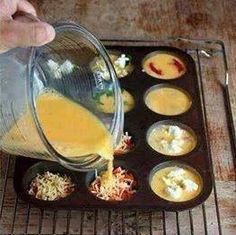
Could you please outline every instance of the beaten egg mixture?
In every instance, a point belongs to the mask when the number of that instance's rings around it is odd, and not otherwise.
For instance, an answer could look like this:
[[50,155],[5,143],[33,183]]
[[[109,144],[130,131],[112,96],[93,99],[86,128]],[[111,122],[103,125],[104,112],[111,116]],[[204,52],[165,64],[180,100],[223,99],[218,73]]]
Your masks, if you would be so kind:
[[176,88],[170,87],[162,87],[158,88],[154,89],[148,93],[145,99],[145,102],[148,107],[153,111],[159,114],[172,116],[173,115],[178,115],[183,113],[187,111],[190,107],[192,103],[189,97],[182,91]]

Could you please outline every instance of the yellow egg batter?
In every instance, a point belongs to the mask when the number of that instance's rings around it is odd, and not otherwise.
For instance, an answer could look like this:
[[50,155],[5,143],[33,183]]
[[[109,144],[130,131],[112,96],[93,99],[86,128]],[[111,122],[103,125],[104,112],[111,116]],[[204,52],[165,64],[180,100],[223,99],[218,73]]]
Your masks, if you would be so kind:
[[183,168],[172,166],[158,170],[153,176],[150,183],[151,188],[155,194],[156,194],[160,197],[169,201],[182,202],[190,200],[196,197],[202,191],[202,187],[203,183],[201,178],[199,174],[193,170],[187,168]]
[[184,64],[180,59],[173,55],[169,54],[162,53],[158,53],[146,59],[143,63],[143,68],[146,73],[153,77],[161,79],[167,79],[165,80],[178,78],[181,76],[186,72],[186,68]]
[[185,112],[190,108],[192,103],[189,97],[182,91],[176,88],[170,87],[157,87],[157,88],[150,91],[147,95],[145,99],[145,102],[149,109],[159,114],[172,116],[173,115],[177,115],[181,114]]
[[[110,133],[99,119],[86,109],[80,105],[71,101],[63,96],[55,92],[45,92],[38,96],[36,103],[36,111],[42,128],[47,138],[52,145],[59,153],[65,157],[78,157],[90,154],[98,154],[108,160],[113,159],[113,151],[112,138]],[[7,146],[13,150],[17,148],[26,151],[42,153],[46,152],[45,148],[39,138],[29,111],[23,115],[3,138],[3,146]]]

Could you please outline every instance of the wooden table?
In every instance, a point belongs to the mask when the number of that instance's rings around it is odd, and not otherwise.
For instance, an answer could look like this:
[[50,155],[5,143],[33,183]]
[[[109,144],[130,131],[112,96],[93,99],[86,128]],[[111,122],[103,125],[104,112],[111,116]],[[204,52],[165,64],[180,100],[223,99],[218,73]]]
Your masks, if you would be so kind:
[[[167,1],[122,0],[118,1],[94,0],[70,0],[66,1],[60,0],[30,0],[35,6],[40,17],[50,22],[54,22],[60,19],[71,20],[83,25],[102,39],[134,39],[147,40],[164,39],[170,36],[179,36],[191,38],[219,39],[225,42],[229,66],[231,105],[233,109],[234,123],[236,123],[236,75],[236,30],[236,20],[235,16],[236,6],[236,0],[171,0]],[[166,229],[166,234],[191,234],[192,231],[196,234],[236,234],[236,205],[235,170],[234,166],[235,156],[232,152],[225,110],[223,93],[221,84],[223,76],[222,69],[217,68],[219,62],[214,64],[214,58],[211,62],[211,70],[203,64],[202,68],[204,76],[204,87],[211,147],[216,184],[215,190],[204,205],[185,212],[177,213],[166,213],[164,222],[162,212],[141,212],[137,213],[129,212],[98,211],[97,234],[108,234],[110,229],[112,234],[162,234]],[[68,231],[72,234],[81,234],[80,227],[83,227],[83,234],[94,234],[93,225],[94,214],[90,212],[79,212],[71,211],[72,219]],[[42,234],[49,234],[55,229],[56,233],[60,234],[65,230],[67,212],[54,213],[50,211],[45,211],[42,223]],[[0,225],[0,234],[9,233],[16,199],[11,187],[11,177],[7,183],[7,194],[4,199],[4,207]],[[21,234],[25,231],[22,218],[26,216],[26,205],[20,202],[17,208],[18,214],[15,220],[15,234]],[[38,234],[38,228],[40,212],[34,207],[30,214],[28,231],[32,234]],[[54,216],[57,216],[57,224],[52,226]],[[4,180],[0,177],[0,194]],[[125,229],[121,225],[122,218],[125,222]],[[151,216],[152,218],[151,231],[149,231]],[[6,169],[1,168],[2,176]],[[108,217],[112,220],[103,220]],[[135,227],[139,227],[136,233]]]

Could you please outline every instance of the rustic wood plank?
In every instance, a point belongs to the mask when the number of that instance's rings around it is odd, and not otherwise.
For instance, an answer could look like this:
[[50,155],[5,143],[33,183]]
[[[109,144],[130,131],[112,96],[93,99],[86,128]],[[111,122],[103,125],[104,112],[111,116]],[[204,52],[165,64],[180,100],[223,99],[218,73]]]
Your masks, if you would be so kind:
[[177,234],[177,226],[176,213],[174,212],[165,212],[166,226],[166,233],[169,235],[173,235]]
[[163,213],[161,212],[153,212],[152,215],[152,229],[153,235],[160,235],[164,234],[163,223],[164,222],[163,219]]
[[180,234],[187,235],[187,234],[191,234],[191,226],[189,212],[187,209],[186,211],[180,212],[178,213],[179,229]]
[[80,230],[81,218],[81,213],[79,213],[76,211],[72,211],[71,214],[71,219],[70,226],[69,230],[70,234],[80,234]]

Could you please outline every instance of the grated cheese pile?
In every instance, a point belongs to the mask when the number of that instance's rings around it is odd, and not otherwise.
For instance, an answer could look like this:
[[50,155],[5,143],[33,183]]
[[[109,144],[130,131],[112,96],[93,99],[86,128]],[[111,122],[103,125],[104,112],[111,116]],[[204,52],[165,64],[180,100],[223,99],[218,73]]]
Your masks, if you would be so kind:
[[29,188],[28,193],[38,199],[50,201],[58,200],[58,199],[67,197],[69,195],[75,190],[75,185],[74,185],[69,177],[65,175],[61,176],[58,174],[54,174],[48,171],[41,175],[39,173],[32,181]]
[[119,167],[115,169],[114,168],[112,178],[108,176],[108,172],[104,172],[94,180],[91,184],[89,188],[90,192],[100,199],[110,201],[119,201],[126,200],[130,199],[132,195],[136,192],[135,190],[136,182],[134,179],[133,175],[129,173],[125,170],[120,167]]

